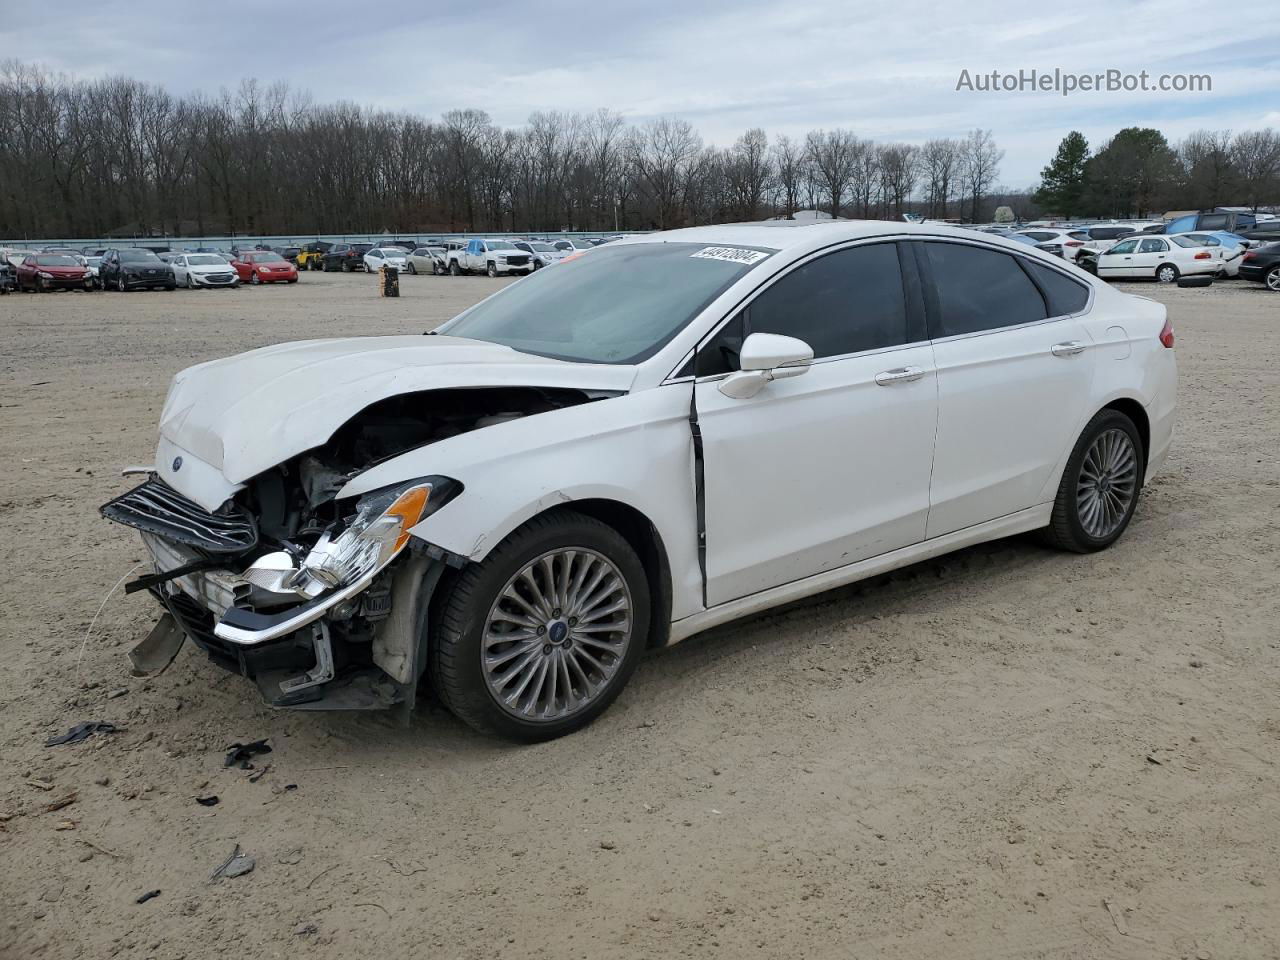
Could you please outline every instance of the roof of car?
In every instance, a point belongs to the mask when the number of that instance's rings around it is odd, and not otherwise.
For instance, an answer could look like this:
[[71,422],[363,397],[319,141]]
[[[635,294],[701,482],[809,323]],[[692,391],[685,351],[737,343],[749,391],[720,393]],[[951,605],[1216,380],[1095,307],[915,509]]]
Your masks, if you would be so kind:
[[[824,246],[838,241],[893,235],[938,236],[980,240],[995,243],[1010,243],[1001,237],[967,228],[934,223],[916,224],[893,221],[861,220],[819,221],[787,221],[783,220],[686,228],[625,238],[614,243],[659,242],[686,242],[772,248],[778,250]],[[1056,228],[1048,228],[1060,232],[1067,232]]]

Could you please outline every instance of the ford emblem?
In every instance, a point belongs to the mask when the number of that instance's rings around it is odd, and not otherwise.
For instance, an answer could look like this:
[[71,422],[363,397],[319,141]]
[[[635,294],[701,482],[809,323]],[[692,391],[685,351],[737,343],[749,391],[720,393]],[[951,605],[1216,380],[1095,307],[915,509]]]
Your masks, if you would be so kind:
[[180,456],[174,458],[171,467],[173,472],[179,471],[183,463],[183,458]]

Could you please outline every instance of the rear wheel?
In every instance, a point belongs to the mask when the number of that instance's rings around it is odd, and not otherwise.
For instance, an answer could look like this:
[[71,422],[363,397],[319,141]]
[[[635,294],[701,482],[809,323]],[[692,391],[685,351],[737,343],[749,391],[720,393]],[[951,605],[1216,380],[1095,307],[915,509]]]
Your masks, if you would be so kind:
[[416,267],[413,261],[410,261],[408,267],[408,271],[406,271],[412,275],[417,275]]
[[521,741],[547,740],[581,728],[605,710],[627,682],[640,657],[648,631],[649,589],[643,566],[629,544],[613,529],[593,518],[567,510],[534,518],[511,534],[482,561],[465,568],[452,583],[438,610],[429,649],[432,682],[443,702],[459,718],[481,732]]
[[1048,542],[1062,549],[1080,553],[1092,552],[1106,548],[1116,541],[1128,526],[1138,501],[1144,478],[1145,451],[1138,430],[1130,418],[1116,410],[1104,409],[1093,418],[1082,433],[1067,463],[1055,501],[1050,525],[1043,531]]
[[1272,291],[1276,292],[1280,292],[1280,265],[1272,268],[1266,275],[1264,281],[1267,288]]
[[1158,282],[1165,283],[1175,283],[1179,276],[1178,268],[1172,264],[1165,263],[1159,266],[1156,270],[1155,277]]

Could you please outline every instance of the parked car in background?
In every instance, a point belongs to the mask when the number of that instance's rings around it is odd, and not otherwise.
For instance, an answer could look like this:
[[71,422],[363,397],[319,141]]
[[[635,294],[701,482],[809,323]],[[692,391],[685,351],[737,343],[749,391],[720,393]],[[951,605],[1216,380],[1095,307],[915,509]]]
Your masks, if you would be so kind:
[[154,252],[142,247],[129,247],[108,249],[99,268],[99,279],[103,289],[121,292],[143,289],[176,289],[176,283],[171,267],[159,258]]
[[1244,280],[1263,283],[1269,291],[1280,293],[1280,241],[1249,249],[1243,256],[1238,271],[1239,278]]
[[299,267],[298,258],[302,249],[298,246],[286,246],[280,248],[276,251],[286,260],[296,267]]
[[298,279],[298,272],[295,266],[283,258],[280,254],[273,251],[252,251],[244,254],[231,263],[241,282],[253,285],[276,282],[296,283]]
[[1280,241],[1280,222],[1274,221],[1268,221],[1252,228],[1233,231],[1238,235],[1255,243],[1268,243]]
[[1088,233],[1081,229],[1064,230],[1060,229],[1030,229],[1017,231],[1021,235],[1032,238],[1038,243],[1052,243],[1060,245],[1062,249],[1061,257],[1069,261],[1074,261],[1079,250],[1090,238]]
[[213,253],[191,253],[177,256],[171,263],[176,282],[189,289],[215,287],[235,288],[240,283],[238,272],[224,257]]
[[3,252],[2,257],[10,266],[15,272],[15,277],[17,268],[27,257],[38,253],[35,250],[6,248]]
[[579,238],[574,238],[570,239],[563,239],[552,241],[553,245],[558,249],[566,252],[567,255],[571,255],[576,252],[584,252],[594,249],[594,245],[587,241]]
[[407,255],[408,272],[412,274],[441,274],[447,271],[446,250],[443,244],[422,246],[415,249]]
[[16,270],[17,289],[35,292],[50,292],[56,290],[92,290],[95,284],[88,270],[75,255],[39,253],[27,256]]
[[1076,260],[1086,251],[1092,251],[1095,255],[1109,248],[1122,239],[1136,235],[1139,231],[1128,225],[1100,225],[1081,228],[1088,238],[1077,251]]
[[101,286],[100,279],[100,269],[103,257],[99,256],[82,256],[79,259],[89,272],[91,276],[95,286]]
[[0,295],[4,295],[16,290],[16,280],[15,271],[13,267],[9,262],[7,258],[0,257]]
[[151,476],[101,508],[106,518],[138,529],[158,577],[147,577],[165,612],[160,636],[188,637],[218,664],[251,678],[275,707],[338,708],[360,674],[370,707],[404,703],[425,679],[448,709],[480,731],[521,741],[547,740],[582,727],[605,710],[627,683],[645,649],[669,645],[700,631],[976,543],[1036,531],[1059,549],[1087,555],[1120,539],[1172,443],[1178,387],[1173,332],[1164,305],[1120,292],[1035,249],[940,226],[851,220],[818,226],[732,225],[688,229],[619,241],[489,297],[429,334],[290,343],[192,367],[172,379]]
[[1223,269],[1223,260],[1220,249],[1215,250],[1178,237],[1145,236],[1125,238],[1097,256],[1097,276],[1103,279],[1152,278],[1163,283],[1174,283],[1179,277],[1205,274],[1216,275]]
[[1180,237],[1209,248],[1218,248],[1224,261],[1220,276],[1231,278],[1236,277],[1244,254],[1249,248],[1249,242],[1229,232],[1220,231],[1218,232],[1199,232],[1168,235],[1171,237]]
[[513,240],[511,241],[516,248],[528,252],[532,257],[535,270],[559,261],[569,256],[569,252],[558,248],[549,242]]
[[385,266],[391,267],[399,271],[407,271],[409,262],[408,258],[409,254],[407,250],[396,247],[373,247],[362,256],[365,272],[373,273]]
[[323,241],[315,241],[303,245],[299,250],[296,261],[296,265],[299,270],[309,269],[315,271],[321,269],[323,256],[334,244]]
[[1192,232],[1226,231],[1240,234],[1257,226],[1257,216],[1253,213],[1233,211],[1222,211],[1185,215],[1174,219],[1165,224],[1162,232],[1168,235]]
[[332,245],[323,255],[321,261],[321,269],[326,272],[339,270],[343,272],[350,272],[357,269],[364,270],[363,255],[374,246],[368,243],[359,243],[353,244],[341,243]]
[[464,273],[486,273],[491,277],[515,274],[523,275],[533,272],[534,268],[532,255],[515,247],[510,241],[502,240],[470,239],[465,246],[449,253],[449,273],[455,276]]

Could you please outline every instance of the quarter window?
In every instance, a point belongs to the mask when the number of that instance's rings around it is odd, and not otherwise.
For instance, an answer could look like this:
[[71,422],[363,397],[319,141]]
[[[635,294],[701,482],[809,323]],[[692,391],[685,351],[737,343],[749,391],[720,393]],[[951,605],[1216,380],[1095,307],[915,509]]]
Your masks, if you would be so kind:
[[896,243],[881,243],[845,249],[821,256],[787,273],[751,302],[745,313],[746,332],[779,334],[801,339],[813,348],[815,358],[829,357],[900,345],[907,342],[907,310]]
[[1026,258],[1023,263],[1041,289],[1048,301],[1049,315],[1054,317],[1072,315],[1084,310],[1088,302],[1089,291],[1087,287],[1056,270]]
[[1007,254],[961,243],[927,242],[925,246],[931,267],[938,303],[936,338],[955,336],[1038,321],[1048,317],[1044,298],[1013,257]]
[[1138,250],[1139,253],[1151,253],[1166,252],[1168,248],[1164,240],[1152,238],[1142,240]]

